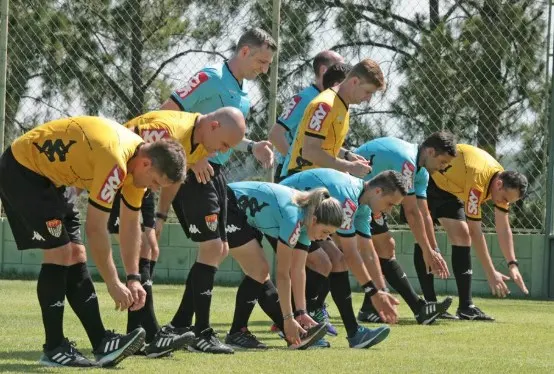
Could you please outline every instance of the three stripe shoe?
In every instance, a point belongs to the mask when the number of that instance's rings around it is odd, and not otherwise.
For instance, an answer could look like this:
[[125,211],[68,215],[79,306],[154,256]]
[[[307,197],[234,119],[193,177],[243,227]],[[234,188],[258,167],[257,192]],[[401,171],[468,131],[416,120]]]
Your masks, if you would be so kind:
[[97,364],[83,356],[75,347],[75,343],[70,341],[65,337],[62,344],[56,348],[48,351],[45,348],[39,362],[39,364],[46,366],[57,367],[96,367]]
[[163,329],[159,330],[154,337],[153,341],[146,345],[145,350],[145,355],[150,358],[157,358],[169,356],[173,351],[181,349],[185,347],[185,345],[191,342],[191,333],[194,338],[194,334],[190,332],[180,335],[165,332]]
[[106,331],[106,335],[94,352],[93,352],[97,361],[97,364],[103,367],[112,367],[117,365],[121,361],[127,357],[131,356],[143,346],[145,337],[145,330],[141,328],[137,328],[127,335],[118,334],[110,330]]
[[371,307],[364,310],[361,309],[358,314],[358,321],[362,322],[375,323],[384,323],[384,322],[381,318],[376,310],[375,310],[372,305]]
[[471,305],[465,308],[458,308],[456,313],[458,317],[462,320],[481,321],[494,321],[494,318],[486,314],[474,305]]
[[312,345],[323,339],[323,338],[327,332],[327,323],[321,323],[306,330],[306,334],[301,335],[300,340],[301,338],[300,344],[291,344],[287,341],[289,349],[299,349],[301,350],[306,349]]
[[242,328],[242,330],[232,334],[228,334],[225,340],[225,344],[235,349],[243,349],[260,350],[264,350],[268,348],[265,344],[261,342],[246,328]]
[[387,326],[381,326],[374,329],[370,329],[363,326],[359,326],[357,331],[353,337],[347,338],[350,348],[360,349],[365,348],[369,348],[378,344],[387,338],[390,332],[390,328]]
[[443,301],[439,302],[423,302],[420,308],[419,313],[414,316],[419,324],[427,325],[431,324],[442,314],[446,312],[452,303],[452,297],[446,297]]
[[217,338],[216,334],[212,328],[207,328],[201,332],[187,348],[192,352],[202,353],[225,354],[233,354],[234,350],[230,347],[228,345],[224,344]]

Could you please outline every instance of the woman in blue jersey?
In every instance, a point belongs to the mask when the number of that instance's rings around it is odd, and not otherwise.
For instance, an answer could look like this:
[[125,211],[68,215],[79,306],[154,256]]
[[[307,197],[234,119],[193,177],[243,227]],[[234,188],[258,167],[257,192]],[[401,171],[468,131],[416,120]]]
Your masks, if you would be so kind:
[[[257,301],[261,307],[284,332],[291,348],[305,348],[320,339],[326,332],[326,324],[317,325],[305,312],[305,299],[295,301],[296,310],[292,307],[291,294],[291,286],[295,288],[295,294],[304,295],[305,280],[302,275],[311,240],[321,240],[333,233],[342,225],[344,216],[340,203],[329,195],[328,191],[322,188],[306,192],[302,192],[277,184],[261,182],[240,182],[229,184],[228,203],[227,231],[230,253],[240,265],[246,276],[238,289],[233,324],[225,342],[229,345],[240,348],[264,349],[266,346],[249,333],[247,327],[249,317]],[[264,234],[267,238],[277,255],[276,272],[278,293],[270,279],[269,268],[261,243]],[[310,327],[307,332],[303,327]],[[252,300],[252,295],[258,296]]]

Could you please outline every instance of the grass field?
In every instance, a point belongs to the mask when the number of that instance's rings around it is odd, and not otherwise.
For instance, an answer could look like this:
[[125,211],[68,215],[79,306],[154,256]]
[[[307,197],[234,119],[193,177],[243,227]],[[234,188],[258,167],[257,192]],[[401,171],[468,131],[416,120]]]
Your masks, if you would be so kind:
[[[141,357],[132,357],[119,364],[115,371],[141,373],[181,373],[188,372],[219,373],[223,372],[262,373],[276,372],[283,373],[305,372],[316,373],[442,373],[449,372],[526,373],[531,372],[554,373],[554,303],[543,301],[476,299],[478,306],[498,319],[495,323],[450,321],[441,321],[431,326],[417,326],[407,306],[402,304],[400,324],[393,326],[389,339],[368,351],[348,349],[344,328],[340,324],[337,311],[330,298],[332,321],[340,327],[338,337],[330,339],[332,349],[301,351],[287,351],[277,335],[268,332],[270,323],[257,306],[249,329],[272,348],[265,352],[240,352],[226,357],[177,351],[172,358],[154,360]],[[44,368],[37,364],[43,341],[43,332],[34,281],[16,281],[0,280],[0,372],[67,372],[71,370]],[[215,288],[212,311],[212,324],[223,339],[232,319],[236,288]],[[183,287],[170,285],[155,285],[155,306],[160,323],[169,322],[180,300]],[[96,284],[106,328],[124,331],[127,314],[113,311],[111,301],[103,284]],[[65,333],[86,356],[91,357],[90,347],[84,331],[66,302]],[[355,310],[361,304],[362,294],[354,294]]]

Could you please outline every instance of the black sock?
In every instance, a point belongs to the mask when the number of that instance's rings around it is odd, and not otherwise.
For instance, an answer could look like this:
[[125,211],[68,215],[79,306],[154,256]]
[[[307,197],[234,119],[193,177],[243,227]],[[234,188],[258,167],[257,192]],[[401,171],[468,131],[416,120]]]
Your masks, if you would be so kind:
[[[127,329],[127,334],[139,327],[142,327],[142,321],[144,313],[144,308],[136,311],[132,311],[128,310]],[[138,269],[141,276],[141,283],[144,283],[150,275],[150,261],[145,258],[139,258],[139,264]],[[147,292],[147,298],[148,296],[148,290]]]
[[152,260],[148,261],[150,262],[150,279],[153,279],[154,275],[154,269],[157,262],[158,261]]
[[81,322],[94,350],[98,346],[104,337],[106,332],[101,318],[98,301],[94,286],[87,267],[86,263],[82,262],[68,267],[67,274],[67,282],[65,294],[71,307]]
[[472,271],[470,247],[466,246],[458,246],[452,245],[452,266],[456,281],[459,298],[459,307],[463,308],[473,305],[471,293]]
[[250,277],[246,275],[238,288],[236,296],[236,302],[233,320],[230,332],[230,334],[235,333],[248,326],[248,322],[254,308],[262,292],[263,284],[258,282]]
[[217,268],[209,265],[197,262],[195,265],[196,269],[193,274],[192,284],[193,288],[195,323],[194,329],[197,336],[203,331],[209,327],[211,299],[215,275]]
[[325,279],[320,283],[320,287],[318,291],[318,297],[316,305],[315,304],[316,309],[318,308],[322,308],[325,303],[326,298],[328,295],[330,291],[330,285],[329,278],[325,276]]
[[42,313],[42,316],[46,339],[45,350],[51,350],[61,345],[64,338],[63,327],[63,319],[65,295],[66,286],[67,266],[52,264],[42,264],[37,283],[37,293]]
[[352,337],[357,331],[359,325],[358,324],[355,317],[352,305],[352,298],[348,274],[348,270],[343,272],[331,272],[329,276],[330,286],[330,291],[333,299],[338,309],[347,333],[348,337]]
[[437,299],[434,287],[434,277],[432,273],[427,274],[425,263],[421,247],[416,242],[414,245],[414,264],[417,274],[422,291],[426,301],[432,302],[436,302]]
[[193,287],[192,284],[193,275],[196,268],[196,261],[189,271],[182,299],[178,309],[171,322],[171,325],[175,327],[191,327],[194,313]]
[[406,302],[414,314],[418,313],[421,304],[421,300],[409,282],[407,276],[402,269],[400,265],[395,258],[389,259],[379,258],[383,274],[387,281],[401,296]]
[[362,303],[361,309],[362,311],[366,311],[375,310],[375,309],[372,304],[371,298],[366,292],[364,295],[363,305]]
[[271,319],[277,326],[281,331],[284,331],[283,318],[282,312],[280,306],[279,300],[279,296],[276,288],[272,281],[268,280],[263,284],[262,291],[258,300],[259,304],[262,309]]
[[307,311],[312,312],[316,310],[320,304],[319,302],[319,291],[321,284],[327,280],[327,277],[321,274],[306,267],[306,283],[305,292]]

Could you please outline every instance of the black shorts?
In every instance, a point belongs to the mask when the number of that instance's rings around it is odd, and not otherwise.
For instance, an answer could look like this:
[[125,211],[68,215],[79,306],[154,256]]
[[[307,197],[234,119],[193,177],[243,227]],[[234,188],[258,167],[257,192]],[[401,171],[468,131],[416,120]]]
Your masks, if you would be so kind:
[[432,218],[435,224],[439,224],[438,219],[441,218],[446,218],[463,221],[466,220],[463,202],[455,196],[439,188],[430,177],[427,189],[427,201],[429,210]]
[[[143,198],[141,208],[142,221],[141,228],[143,232],[145,228],[155,228],[155,207],[154,194],[149,190],[147,190]],[[118,191],[114,199],[108,222],[108,230],[110,234],[119,234],[119,223],[120,203],[121,199],[120,195],[120,191]]]
[[[315,244],[315,242],[312,242],[310,246],[311,247],[306,248],[305,246],[301,244],[297,244],[297,245],[294,249],[302,250],[307,252],[310,253],[320,248],[319,245]],[[269,243],[275,253],[276,253],[277,249],[277,245],[279,241],[279,239],[268,235],[265,235],[265,237]],[[313,249],[312,251],[312,247],[313,245]]]
[[80,229],[79,213],[70,201],[65,187],[57,187],[48,179],[28,169],[16,161],[9,146],[0,159],[0,197],[18,249],[23,250],[35,248],[48,249],[56,248],[71,243],[82,244]]
[[196,177],[193,172],[189,169],[186,180],[179,189],[172,205],[176,215],[186,235],[194,242],[202,242],[219,238],[223,241],[227,241],[226,229],[227,215],[227,182],[222,170],[222,166],[217,164],[210,163],[214,170],[214,175],[210,181],[206,184],[197,181]]
[[387,221],[386,214],[382,213],[378,214],[376,214],[372,212],[370,227],[372,236],[387,233],[389,230],[387,223]]

